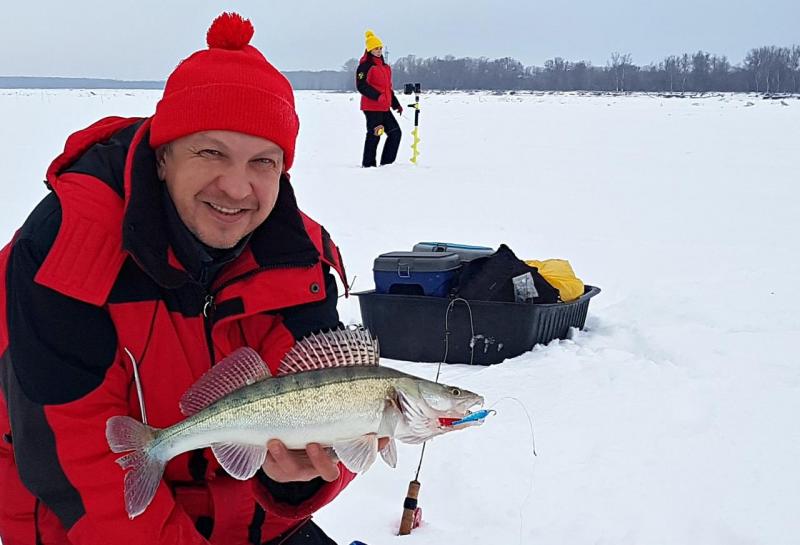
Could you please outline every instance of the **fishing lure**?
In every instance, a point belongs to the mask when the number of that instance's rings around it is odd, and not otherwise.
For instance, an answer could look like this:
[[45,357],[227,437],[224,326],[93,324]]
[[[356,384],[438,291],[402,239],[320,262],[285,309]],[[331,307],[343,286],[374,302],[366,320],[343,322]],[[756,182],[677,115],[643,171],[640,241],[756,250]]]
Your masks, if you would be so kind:
[[450,427],[458,426],[470,423],[480,425],[490,415],[496,414],[496,411],[491,409],[487,410],[483,410],[475,411],[460,419],[454,418],[439,418],[440,425]]

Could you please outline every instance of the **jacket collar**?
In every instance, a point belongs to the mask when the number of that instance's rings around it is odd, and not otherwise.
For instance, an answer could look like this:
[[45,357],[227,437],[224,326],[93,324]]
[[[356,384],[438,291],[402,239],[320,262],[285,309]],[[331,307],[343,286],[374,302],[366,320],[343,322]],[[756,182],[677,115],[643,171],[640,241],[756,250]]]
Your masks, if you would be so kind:
[[367,51],[361,58],[359,62],[370,62],[375,65],[381,66],[385,64],[385,62],[382,56],[378,57],[373,55]]
[[[186,255],[195,255],[200,262],[202,259],[188,241],[173,237],[172,244],[180,244],[180,248],[171,248],[167,222],[168,216],[163,197],[163,183],[157,176],[155,151],[149,146],[149,119],[138,128],[131,142],[127,157],[124,176],[125,198],[125,210],[123,222],[123,247],[157,283],[166,288],[175,288],[192,279],[186,269],[192,270],[198,263]],[[278,198],[273,210],[263,224],[252,233],[248,243],[257,268],[309,266],[319,261],[319,254],[305,229],[288,175],[284,174],[281,178]],[[170,254],[177,256],[173,261]]]

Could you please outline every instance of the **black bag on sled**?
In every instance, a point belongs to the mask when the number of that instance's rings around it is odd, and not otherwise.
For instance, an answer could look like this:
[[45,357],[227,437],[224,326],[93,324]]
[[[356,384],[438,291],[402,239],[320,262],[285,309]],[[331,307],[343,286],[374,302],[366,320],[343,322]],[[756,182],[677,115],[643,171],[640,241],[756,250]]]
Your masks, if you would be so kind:
[[474,259],[464,264],[458,279],[457,296],[469,300],[508,302],[522,302],[540,304],[555,303],[559,302],[559,291],[548,283],[539,273],[537,268],[529,266],[523,261],[517,258],[511,249],[503,243],[493,255]]

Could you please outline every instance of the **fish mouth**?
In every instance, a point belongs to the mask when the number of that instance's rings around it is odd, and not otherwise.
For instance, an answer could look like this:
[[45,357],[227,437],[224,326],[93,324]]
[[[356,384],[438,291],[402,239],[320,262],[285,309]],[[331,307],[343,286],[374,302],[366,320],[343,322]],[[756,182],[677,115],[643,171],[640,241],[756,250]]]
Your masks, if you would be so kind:
[[482,396],[468,392],[464,398],[454,401],[450,400],[449,406],[435,408],[421,395],[412,397],[399,390],[397,407],[403,416],[402,425],[398,428],[396,437],[400,441],[411,444],[418,444],[439,435],[468,426],[467,422],[479,425],[482,421],[481,411],[477,411],[478,415],[469,417],[474,414],[472,408],[482,407],[484,402]]
[[468,406],[456,411],[449,412],[444,415],[438,416],[438,423],[440,428],[451,428],[458,423],[462,421],[469,421],[471,417],[482,409],[484,402],[483,397],[471,403],[469,406]]

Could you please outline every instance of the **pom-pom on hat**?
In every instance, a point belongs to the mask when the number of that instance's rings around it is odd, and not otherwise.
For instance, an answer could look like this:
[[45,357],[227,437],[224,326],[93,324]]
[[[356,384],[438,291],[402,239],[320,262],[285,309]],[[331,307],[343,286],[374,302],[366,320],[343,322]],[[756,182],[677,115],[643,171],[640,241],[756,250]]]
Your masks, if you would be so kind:
[[382,41],[376,36],[372,30],[367,30],[365,33],[365,46],[367,51],[371,51],[376,48],[383,47]]
[[163,96],[158,103],[151,122],[150,145],[154,148],[192,133],[211,130],[229,130],[268,139],[281,147],[284,153],[284,171],[288,171],[293,162],[296,138],[299,128],[299,121],[295,111],[293,91],[290,83],[257,49],[248,44],[254,33],[253,25],[237,13],[223,13],[212,22],[206,37],[208,49],[197,51],[178,65],[167,80]]

